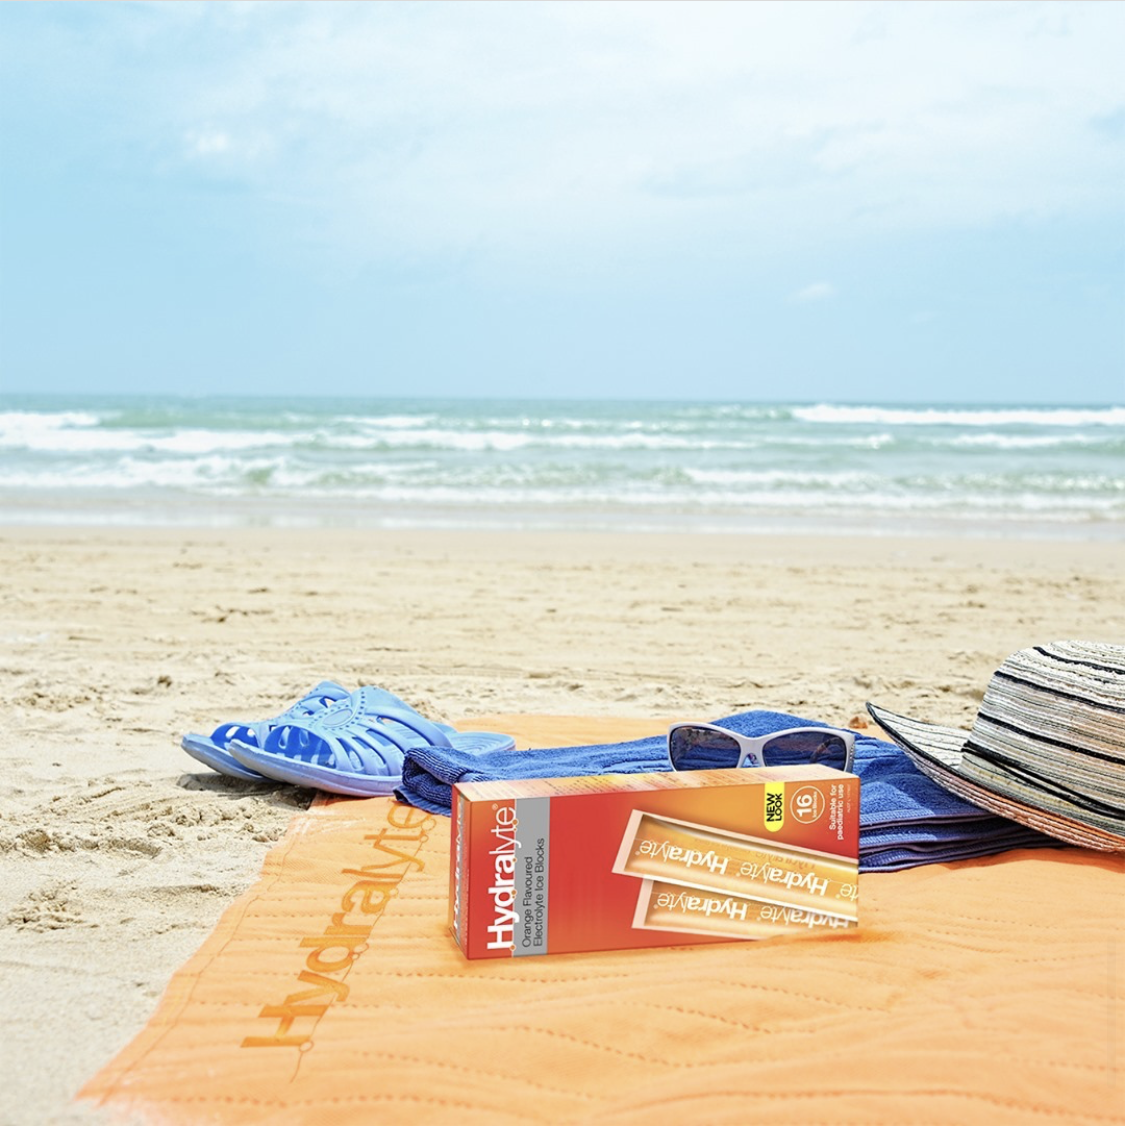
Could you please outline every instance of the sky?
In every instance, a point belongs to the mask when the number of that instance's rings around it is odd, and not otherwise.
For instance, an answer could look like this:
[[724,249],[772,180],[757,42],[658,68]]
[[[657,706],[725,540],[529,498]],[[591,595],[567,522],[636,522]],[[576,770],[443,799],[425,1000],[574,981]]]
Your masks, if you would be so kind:
[[1125,404],[1125,5],[1115,3],[726,3],[335,3],[8,3],[0,5],[0,392],[574,397]]

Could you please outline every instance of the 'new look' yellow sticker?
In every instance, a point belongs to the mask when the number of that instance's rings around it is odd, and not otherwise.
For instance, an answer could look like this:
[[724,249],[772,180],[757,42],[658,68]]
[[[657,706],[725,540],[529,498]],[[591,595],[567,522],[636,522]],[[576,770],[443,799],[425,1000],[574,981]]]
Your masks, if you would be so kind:
[[784,806],[785,786],[784,782],[769,782],[763,787],[764,797],[764,823],[767,830],[773,832],[779,831],[784,826],[785,814]]

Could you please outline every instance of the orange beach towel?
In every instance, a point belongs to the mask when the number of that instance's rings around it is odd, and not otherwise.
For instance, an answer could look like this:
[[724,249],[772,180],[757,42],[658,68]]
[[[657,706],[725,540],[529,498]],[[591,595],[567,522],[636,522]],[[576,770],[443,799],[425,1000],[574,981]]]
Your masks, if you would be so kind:
[[[1122,859],[1070,848],[1016,852],[978,861],[862,876],[859,931],[707,946],[477,962],[465,961],[447,932],[449,821],[387,799],[318,801],[270,852],[258,883],[231,906],[198,953],[175,975],[148,1027],[79,1093],[134,1123],[454,1123],[520,1126],[530,1121],[577,1123],[930,1123],[1125,1122],[1123,988],[1125,969],[1117,944],[1125,914]],[[522,746],[572,745],[635,738],[663,730],[663,722],[491,715],[463,725],[513,732]]]

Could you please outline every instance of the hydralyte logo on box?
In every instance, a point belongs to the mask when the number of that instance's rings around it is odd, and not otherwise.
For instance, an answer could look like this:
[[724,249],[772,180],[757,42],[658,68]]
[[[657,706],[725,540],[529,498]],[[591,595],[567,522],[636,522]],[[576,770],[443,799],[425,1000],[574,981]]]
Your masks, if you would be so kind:
[[728,858],[720,856],[714,849],[704,850],[673,845],[667,842],[656,842],[649,840],[643,840],[638,843],[638,851],[640,855],[650,856],[680,864],[689,870],[698,867],[706,868],[711,874],[725,874],[728,866]]
[[745,920],[751,904],[749,900],[728,896],[723,897],[684,892],[662,892],[657,896],[656,903],[658,907],[681,912],[687,915],[699,914],[708,917],[714,914],[724,915],[731,919]]
[[835,916],[796,907],[771,904],[762,904],[759,916],[762,921],[789,926],[801,926],[809,928],[848,928],[854,925],[853,921]]
[[491,950],[512,949],[515,944],[515,930],[519,922],[519,914],[516,908],[516,893],[515,876],[518,820],[515,805],[497,805],[495,822],[491,832],[496,841],[489,854],[493,859],[492,881],[489,891],[492,907],[492,923],[486,928],[490,937],[486,947]]
[[828,878],[821,877],[810,871],[801,873],[769,864],[755,864],[747,861],[741,865],[738,874],[751,880],[769,884],[779,884],[790,889],[802,889],[819,896],[825,896],[829,888]]

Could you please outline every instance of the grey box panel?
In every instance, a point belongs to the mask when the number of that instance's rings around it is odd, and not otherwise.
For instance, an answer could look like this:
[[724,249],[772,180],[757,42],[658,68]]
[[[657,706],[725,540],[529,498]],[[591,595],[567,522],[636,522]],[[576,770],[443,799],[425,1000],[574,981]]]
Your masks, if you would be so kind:
[[517,870],[516,874],[517,904],[520,920],[514,937],[516,957],[548,953],[548,935],[550,826],[550,797],[516,799]]

